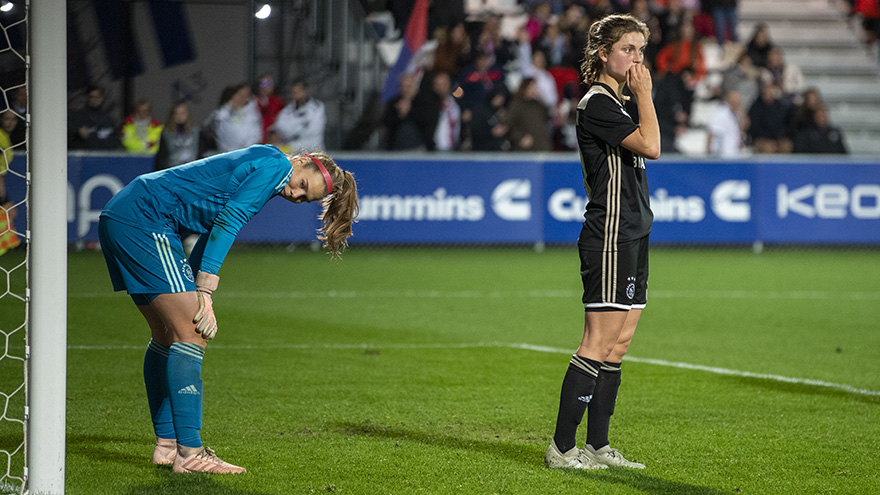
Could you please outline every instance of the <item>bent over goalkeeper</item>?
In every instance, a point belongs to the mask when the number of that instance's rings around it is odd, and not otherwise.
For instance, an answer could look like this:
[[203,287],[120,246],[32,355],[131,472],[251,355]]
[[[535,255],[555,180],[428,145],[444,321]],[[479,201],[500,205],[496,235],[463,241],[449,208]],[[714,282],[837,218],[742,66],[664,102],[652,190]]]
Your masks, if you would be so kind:
[[[332,255],[339,257],[346,246],[358,205],[356,185],[352,174],[339,168],[330,156],[322,153],[296,155],[283,153],[271,145],[256,145],[168,169],[139,176],[113,197],[99,216],[99,237],[115,291],[126,290],[148,323],[152,336],[144,360],[144,378],[156,442],[152,462],[172,465],[173,472],[243,473],[246,469],[223,461],[201,442],[202,396],[201,364],[208,341],[215,337],[218,327],[213,309],[212,294],[219,286],[219,270],[239,230],[273,197],[279,196],[296,204],[321,200],[323,208],[319,238]],[[183,229],[201,234],[190,255],[186,256],[179,233]]]

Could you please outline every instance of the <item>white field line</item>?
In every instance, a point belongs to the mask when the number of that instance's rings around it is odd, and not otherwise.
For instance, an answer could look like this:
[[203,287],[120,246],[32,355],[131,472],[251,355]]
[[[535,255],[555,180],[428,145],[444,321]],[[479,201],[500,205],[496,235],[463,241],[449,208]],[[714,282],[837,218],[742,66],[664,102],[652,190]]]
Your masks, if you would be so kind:
[[[492,291],[466,290],[457,291],[421,290],[334,291],[244,292],[226,291],[216,293],[220,298],[254,299],[346,299],[369,298],[393,300],[403,298],[431,299],[532,298],[566,298],[579,299],[583,293],[577,290],[526,290]],[[817,291],[762,291],[740,290],[692,291],[664,290],[651,290],[648,298],[671,299],[765,299],[788,300],[835,300],[880,301],[880,291],[851,291],[847,292]],[[103,299],[121,296],[108,290],[100,292],[68,294],[71,299]]]
[[[625,356],[624,361],[691,370],[723,375],[753,378],[772,381],[833,389],[860,395],[880,397],[880,391],[857,388],[849,385],[810,379],[797,378],[771,374],[766,374],[680,362],[630,356]],[[457,349],[480,348],[506,348],[557,354],[571,354],[573,349],[567,349],[519,343],[490,342],[488,343],[452,344],[304,344],[272,345],[273,349],[312,350],[397,349]],[[81,345],[69,345],[68,350],[144,350],[146,346],[122,345],[98,346]],[[233,345],[211,344],[211,349],[245,350],[265,350],[265,345]]]

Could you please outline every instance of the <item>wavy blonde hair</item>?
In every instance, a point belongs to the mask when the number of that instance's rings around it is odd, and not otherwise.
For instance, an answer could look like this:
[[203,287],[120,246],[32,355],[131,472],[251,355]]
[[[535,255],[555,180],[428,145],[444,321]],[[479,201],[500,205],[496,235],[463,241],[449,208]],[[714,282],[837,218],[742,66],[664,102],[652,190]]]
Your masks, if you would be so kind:
[[[326,168],[332,179],[333,185],[332,192],[321,200],[323,211],[318,217],[321,222],[321,227],[317,229],[318,238],[334,258],[341,258],[341,254],[348,246],[347,239],[353,234],[352,227],[358,212],[358,206],[357,187],[353,174],[340,168],[330,156],[322,152],[309,152],[309,156],[318,161]],[[303,166],[318,172],[318,167],[312,160],[308,160]],[[305,155],[289,155],[290,158],[298,158]]]
[[584,53],[584,60],[581,65],[581,71],[584,81],[588,85],[598,80],[603,64],[599,55],[602,50],[609,54],[613,44],[620,40],[626,34],[632,32],[641,33],[647,42],[650,35],[650,30],[644,22],[628,14],[613,14],[596,21],[590,26],[587,44]]

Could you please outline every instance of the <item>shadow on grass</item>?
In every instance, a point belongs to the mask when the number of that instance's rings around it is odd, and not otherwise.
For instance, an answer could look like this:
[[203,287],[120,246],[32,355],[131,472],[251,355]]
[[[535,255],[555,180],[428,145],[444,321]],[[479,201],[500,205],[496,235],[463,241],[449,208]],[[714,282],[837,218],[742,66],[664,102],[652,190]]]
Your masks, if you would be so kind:
[[[97,435],[68,435],[66,442],[67,455],[75,454],[83,456],[91,461],[113,463],[142,467],[149,462],[153,446],[149,439],[145,441],[143,436],[119,436]],[[113,448],[110,444],[120,444],[122,443],[132,445],[144,444],[143,454],[132,454],[130,449]]]
[[191,473],[187,474],[174,473],[167,467],[161,468],[157,467],[161,480],[153,484],[147,484],[131,488],[127,493],[131,495],[153,495],[161,493],[185,493],[189,495],[209,494],[214,495],[276,495],[269,492],[256,491],[227,486],[220,482],[219,479],[232,476],[239,477],[247,477],[249,474],[231,475],[219,475]]
[[880,396],[863,394],[848,391],[830,387],[803,383],[792,383],[765,379],[754,377],[747,377],[729,376],[728,379],[744,384],[758,387],[774,391],[832,398],[847,399],[869,404],[880,405]]
[[[543,465],[544,447],[500,441],[475,440],[448,435],[411,430],[392,426],[377,425],[371,422],[356,423],[346,422],[332,424],[340,434],[408,440],[429,446],[435,446],[480,452],[514,461],[533,468],[536,464]],[[624,468],[612,468],[600,471],[563,470],[571,475],[587,478],[593,481],[627,486],[649,494],[721,495],[729,492],[712,488],[698,486],[680,482],[670,481],[647,475],[643,471]]]
[[[154,495],[158,493],[186,493],[190,495],[208,494],[213,495],[274,495],[269,493],[226,486],[217,479],[234,476],[247,478],[248,474],[238,475],[185,474],[173,473],[170,466],[153,465],[149,462],[152,451],[152,444],[141,436],[69,435],[67,441],[67,453],[85,456],[91,461],[128,465],[140,470],[152,469],[157,479],[154,482],[132,487],[127,493],[131,495]],[[131,449],[112,448],[111,444],[143,445],[142,453],[130,454]]]

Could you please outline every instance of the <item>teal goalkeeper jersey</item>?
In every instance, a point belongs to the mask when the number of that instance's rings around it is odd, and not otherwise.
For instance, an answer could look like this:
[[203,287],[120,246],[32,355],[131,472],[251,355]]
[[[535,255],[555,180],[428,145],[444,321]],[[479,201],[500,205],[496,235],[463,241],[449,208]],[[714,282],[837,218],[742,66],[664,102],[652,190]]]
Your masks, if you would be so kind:
[[292,175],[292,164],[279,149],[270,145],[256,145],[248,148],[212,156],[183,165],[139,176],[108,201],[101,215],[136,228],[152,232],[177,233],[183,228],[202,234],[210,233],[202,258],[200,269],[209,273],[217,273],[239,230],[273,197],[280,193]]

